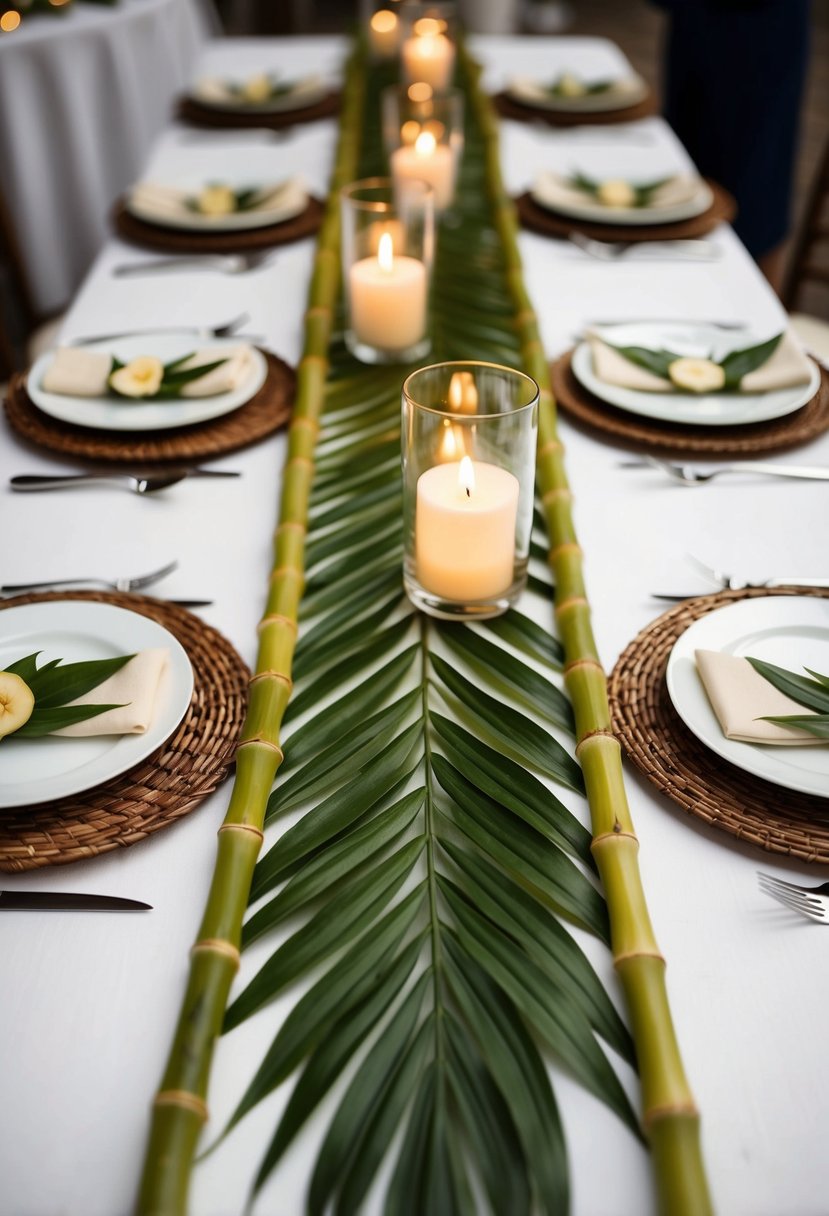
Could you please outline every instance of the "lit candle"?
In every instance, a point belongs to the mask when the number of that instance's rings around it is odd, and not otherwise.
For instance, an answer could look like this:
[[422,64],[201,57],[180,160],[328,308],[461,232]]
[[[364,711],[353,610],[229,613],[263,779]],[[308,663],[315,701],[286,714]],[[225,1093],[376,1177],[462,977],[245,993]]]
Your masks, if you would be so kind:
[[442,211],[451,204],[454,194],[456,157],[453,150],[447,144],[438,144],[433,133],[423,129],[411,146],[402,146],[392,151],[390,163],[396,190],[400,190],[406,181],[419,180],[433,186],[436,211]]
[[351,325],[358,341],[377,349],[392,351],[403,351],[421,341],[426,331],[427,277],[425,264],[416,258],[394,255],[392,235],[388,231],[380,237],[377,256],[360,260],[351,267],[349,275],[350,309]]
[[406,39],[402,46],[402,59],[405,78],[411,82],[426,82],[436,91],[442,91],[450,87],[455,61],[455,45],[442,31],[442,22],[425,17],[414,24],[414,36]]
[[395,13],[386,9],[375,12],[370,21],[369,28],[369,40],[371,49],[374,55],[379,58],[390,58],[396,54],[399,42],[399,22]]
[[417,578],[424,590],[447,599],[463,603],[493,597],[506,592],[514,582],[515,534],[520,482],[509,470],[465,456],[458,462],[438,464],[428,469],[418,478],[416,495],[415,546]]

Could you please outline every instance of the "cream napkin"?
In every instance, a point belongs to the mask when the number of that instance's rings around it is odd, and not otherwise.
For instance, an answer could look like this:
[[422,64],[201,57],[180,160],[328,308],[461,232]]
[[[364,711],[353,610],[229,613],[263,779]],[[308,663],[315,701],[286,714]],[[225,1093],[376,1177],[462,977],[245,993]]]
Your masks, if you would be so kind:
[[260,101],[252,100],[238,91],[242,82],[235,82],[215,77],[201,77],[195,82],[191,94],[197,99],[215,104],[264,110],[268,109],[297,108],[309,104],[325,92],[326,86],[323,78],[317,74],[293,80],[290,91],[271,98]]
[[599,110],[633,105],[647,95],[648,87],[642,77],[635,75],[620,77],[613,81],[608,88],[596,93],[583,93],[571,96],[550,93],[550,83],[524,77],[516,77],[507,81],[506,92],[515,99],[526,104],[549,108]]
[[69,703],[73,706],[93,704],[111,704],[120,706],[84,721],[52,732],[55,736],[84,737],[114,734],[144,734],[151,725],[160,681],[168,660],[168,651],[164,649],[150,649],[138,653],[112,676],[85,695]]
[[109,353],[91,351],[70,347],[63,347],[57,349],[41,383],[42,390],[65,395],[84,397],[96,397],[105,395],[108,391],[108,378],[112,365],[112,357]]
[[612,208],[602,203],[600,199],[574,186],[569,179],[548,171],[539,174],[532,188],[532,198],[541,205],[555,211],[560,209],[568,212],[575,208],[582,212],[586,206],[612,221],[614,216],[625,216],[634,211],[638,215],[654,212],[654,221],[659,219],[658,212],[664,208],[671,208],[699,199],[699,207],[703,211],[710,201],[711,190],[701,178],[692,176],[675,175],[653,192],[646,208]]
[[211,396],[234,391],[250,376],[253,357],[251,347],[246,344],[233,348],[210,348],[199,350],[176,370],[185,370],[222,359],[226,361],[205,375],[184,385],[180,392],[181,397],[194,398]]
[[256,206],[242,212],[236,211],[219,215],[204,214],[188,207],[188,200],[198,195],[198,188],[186,189],[143,180],[134,185],[128,195],[128,207],[136,216],[158,223],[191,228],[220,228],[228,226],[247,226],[245,221],[255,218],[263,223],[277,223],[301,213],[307,207],[308,195],[303,179],[297,176],[279,182],[262,184],[261,199]]
[[[806,384],[811,378],[811,365],[791,332],[787,331],[772,356],[760,367],[743,377],[739,391],[749,393],[761,393]],[[600,379],[610,384],[643,392],[666,392],[677,391],[672,382],[632,363],[610,345],[595,331],[588,331],[586,337],[591,349],[594,373]],[[752,340],[743,338],[740,342],[741,346],[748,346]],[[653,343],[654,349],[663,344],[657,337]],[[666,340],[664,345],[671,349],[670,341]],[[644,345],[640,342],[625,343],[632,345]],[[736,342],[731,349],[740,349]],[[621,345],[621,339],[615,342]]]
[[811,712],[783,694],[756,672],[747,659],[715,651],[695,650],[695,657],[698,671],[707,695],[726,738],[751,743],[797,746],[825,746],[827,742],[803,732],[761,720],[765,716],[804,715]]

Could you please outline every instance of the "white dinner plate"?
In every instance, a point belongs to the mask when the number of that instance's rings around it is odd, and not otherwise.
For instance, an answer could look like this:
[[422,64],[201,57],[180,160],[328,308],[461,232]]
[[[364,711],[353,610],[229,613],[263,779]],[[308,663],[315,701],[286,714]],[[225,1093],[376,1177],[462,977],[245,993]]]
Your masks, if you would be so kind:
[[[40,356],[30,370],[27,381],[27,393],[34,404],[51,417],[76,425],[113,431],[154,431],[197,424],[229,413],[249,401],[262,386],[267,376],[268,368],[265,356],[256,348],[252,348],[250,372],[246,380],[233,391],[208,397],[169,399],[163,401],[133,400],[113,395],[89,398],[60,394],[43,390],[41,382],[54,354],[51,350]],[[240,345],[238,339],[212,339],[205,343],[194,336],[165,333],[149,334],[91,344],[85,349],[110,352],[125,362],[142,355],[154,355],[166,363],[199,349],[234,349]]]
[[647,392],[610,384],[598,378],[593,371],[592,355],[589,344],[585,341],[577,346],[572,359],[572,371],[582,385],[601,400],[631,413],[664,421],[703,426],[723,426],[744,425],[779,418],[799,409],[814,396],[820,386],[820,369],[809,359],[811,375],[808,384],[761,393],[724,393],[696,394],[676,392]]
[[296,87],[288,93],[263,102],[251,102],[236,94],[228,86],[229,82],[223,80],[208,78],[196,81],[190,91],[190,97],[201,106],[222,112],[233,113],[270,114],[302,109],[315,104],[328,94],[330,89],[324,78],[316,75],[295,80]]
[[42,652],[39,663],[56,658],[69,662],[108,658],[152,648],[167,648],[169,661],[160,681],[152,724],[144,734],[86,737],[3,738],[0,748],[0,808],[24,806],[70,796],[108,781],[138,764],[169,738],[187,712],[193,689],[193,675],[189,657],[177,639],[158,623],[142,615],[107,603],[65,600],[30,604],[0,609],[0,669],[35,651]]
[[144,181],[136,183],[125,197],[125,207],[135,218],[164,228],[206,234],[254,230],[282,223],[302,213],[308,207],[308,192],[301,178],[293,177],[282,182],[266,183],[244,183],[244,187],[261,188],[266,201],[248,210],[236,211],[218,215],[206,214],[190,209],[184,201],[198,195],[208,182],[193,180],[167,183],[160,187],[155,183]]
[[[539,175],[532,188],[532,197],[541,206],[557,214],[592,222],[625,226],[640,226],[678,222],[701,215],[712,205],[713,193],[704,179],[676,174],[663,188],[665,195],[664,201],[656,201],[645,207],[609,207],[587,193],[569,184],[567,179],[557,174],[546,172]],[[654,174],[647,180],[652,181],[664,175]]]
[[563,97],[550,94],[544,82],[527,78],[515,78],[509,81],[506,88],[507,94],[520,103],[547,110],[575,113],[608,113],[636,105],[647,97],[650,91],[647,82],[640,76],[635,74],[628,77],[618,78],[607,92],[581,95],[577,97]]
[[739,657],[755,657],[801,674],[804,666],[821,673],[829,673],[829,600],[809,597],[771,596],[740,601],[715,610],[694,622],[676,642],[669,657],[666,674],[668,692],[678,715],[693,734],[716,754],[744,770],[785,788],[829,798],[829,747],[780,746],[751,744],[727,739],[722,732],[696,669],[694,654],[697,649],[715,650]]

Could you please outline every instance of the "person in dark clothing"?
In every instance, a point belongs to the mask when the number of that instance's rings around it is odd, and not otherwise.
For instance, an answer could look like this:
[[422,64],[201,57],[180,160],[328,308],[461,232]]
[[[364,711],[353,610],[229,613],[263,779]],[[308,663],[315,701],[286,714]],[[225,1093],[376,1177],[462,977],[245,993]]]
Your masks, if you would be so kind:
[[735,196],[739,208],[734,228],[773,286],[779,289],[782,272],[782,246],[790,226],[792,181],[802,95],[808,57],[810,0],[655,0],[669,15],[665,52],[664,107],[666,117],[703,175],[714,178]]

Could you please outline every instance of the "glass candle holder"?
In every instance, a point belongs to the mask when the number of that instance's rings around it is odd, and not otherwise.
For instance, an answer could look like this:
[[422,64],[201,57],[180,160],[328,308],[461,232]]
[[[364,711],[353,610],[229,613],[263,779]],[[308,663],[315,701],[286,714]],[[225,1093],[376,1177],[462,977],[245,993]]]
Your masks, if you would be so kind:
[[463,94],[457,89],[438,94],[427,83],[419,82],[400,89],[393,87],[383,91],[381,104],[384,139],[392,177],[398,187],[408,180],[426,181],[435,191],[435,211],[442,214],[453,202],[458,169],[464,143]]
[[371,54],[374,59],[390,59],[396,56],[400,48],[401,30],[401,23],[397,12],[394,7],[378,8],[370,18],[368,30],[368,41]]
[[408,596],[421,611],[446,619],[482,619],[502,614],[516,600],[526,581],[533,508],[539,391],[534,379],[511,368],[480,362],[447,362],[420,369],[405,379],[402,395],[402,460],[405,550],[404,583]]
[[436,92],[450,88],[453,79],[456,59],[456,46],[452,34],[455,17],[455,5],[448,3],[427,4],[414,2],[401,4],[400,9],[402,28],[401,57],[402,80],[407,84],[422,82],[429,84]]
[[347,312],[345,341],[350,351],[364,363],[410,362],[421,358],[429,352],[428,313],[429,284],[434,248],[434,197],[431,187],[420,181],[409,181],[396,188],[389,178],[371,178],[353,183],[341,190],[343,278]]

